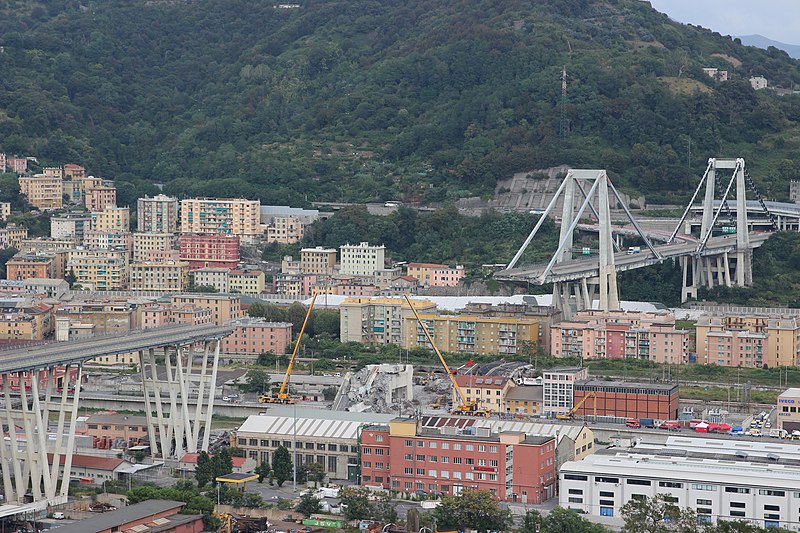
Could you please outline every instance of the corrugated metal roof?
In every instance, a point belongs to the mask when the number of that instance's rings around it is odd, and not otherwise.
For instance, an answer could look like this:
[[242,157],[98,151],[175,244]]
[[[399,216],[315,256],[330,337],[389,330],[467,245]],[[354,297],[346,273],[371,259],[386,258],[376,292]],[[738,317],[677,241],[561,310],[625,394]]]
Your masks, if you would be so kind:
[[[374,424],[386,424],[397,416],[393,414],[357,413],[341,411],[330,411],[310,408],[272,407],[265,414],[249,416],[237,431],[241,433],[252,433],[289,436],[295,434],[299,437],[307,437],[341,439],[357,439],[359,426]],[[295,426],[295,410],[296,412],[296,429]]]

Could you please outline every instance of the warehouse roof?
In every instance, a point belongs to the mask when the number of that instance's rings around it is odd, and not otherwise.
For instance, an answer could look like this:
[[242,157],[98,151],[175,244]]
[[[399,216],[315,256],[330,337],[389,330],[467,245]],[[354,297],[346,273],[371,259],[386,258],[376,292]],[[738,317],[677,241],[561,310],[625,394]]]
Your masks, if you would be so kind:
[[[332,411],[310,408],[274,407],[264,414],[249,416],[238,429],[238,433],[251,433],[272,434],[284,436],[292,436],[295,432],[298,437],[332,438],[339,439],[357,439],[360,426],[371,424],[386,424],[397,416],[392,414],[362,413],[339,411]],[[296,427],[294,412],[296,408]]]
[[562,478],[564,474],[582,474],[656,479],[667,479],[671,481],[695,481],[699,483],[783,488],[787,490],[795,490],[800,482],[800,468],[795,466],[714,459],[704,459],[681,457],[661,457],[654,455],[645,456],[640,454],[619,453],[615,455],[592,454],[580,461],[570,461],[563,464],[560,471]]

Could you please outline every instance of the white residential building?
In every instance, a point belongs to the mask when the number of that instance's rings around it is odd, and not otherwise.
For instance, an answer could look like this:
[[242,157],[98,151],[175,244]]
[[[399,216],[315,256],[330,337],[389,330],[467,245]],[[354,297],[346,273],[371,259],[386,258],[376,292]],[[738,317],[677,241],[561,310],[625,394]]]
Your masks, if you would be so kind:
[[676,505],[696,511],[699,522],[711,523],[720,520],[746,520],[763,527],[782,527],[797,531],[800,520],[800,446],[787,444],[678,437],[670,437],[665,444],[640,444],[615,454],[597,453],[581,460],[565,462],[560,471],[560,505],[593,516],[611,517],[621,525],[620,508],[631,499],[665,494]]
[[545,414],[552,413],[550,414],[566,413],[573,407],[574,389],[575,382],[581,380],[588,379],[588,369],[584,368],[555,368],[543,372],[543,410]]
[[760,90],[768,88],[768,80],[762,76],[754,76],[749,79],[751,85],[754,90]]
[[229,292],[229,277],[230,269],[224,268],[205,267],[192,271],[193,283],[196,286],[210,286],[215,288],[218,292],[223,293]]
[[344,244],[340,248],[340,268],[339,273],[344,275],[361,276],[374,276],[377,271],[385,268],[385,246],[370,246],[368,242],[362,242],[357,245]]

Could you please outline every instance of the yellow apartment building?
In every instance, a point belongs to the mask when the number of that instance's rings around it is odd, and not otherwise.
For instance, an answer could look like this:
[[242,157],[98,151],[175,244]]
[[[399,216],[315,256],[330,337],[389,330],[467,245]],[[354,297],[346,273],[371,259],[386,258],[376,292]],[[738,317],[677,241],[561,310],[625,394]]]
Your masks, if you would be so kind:
[[263,271],[254,271],[232,270],[228,274],[227,279],[228,291],[234,293],[257,295],[265,291],[265,275]]
[[115,250],[95,250],[78,249],[69,251],[67,262],[66,271],[75,276],[76,283],[86,288],[94,290],[123,290],[128,287],[129,271],[128,255],[127,251]]
[[19,176],[20,193],[25,196],[28,202],[35,207],[42,210],[51,210],[63,208],[63,188],[61,175],[55,175],[40,174],[32,176]]
[[165,251],[175,249],[176,243],[176,237],[171,233],[134,233],[132,236],[132,260],[135,262],[141,262],[145,261],[151,251]]
[[212,312],[212,319],[215,324],[220,325],[232,320],[237,320],[243,316],[240,300],[239,296],[198,293],[199,294],[182,294],[172,295],[170,300],[173,305],[189,305],[201,308],[210,309]]
[[266,230],[266,237],[267,243],[292,244],[301,241],[304,236],[304,224],[300,218],[291,215],[285,216],[276,216]]
[[106,206],[103,210],[91,213],[91,229],[102,232],[128,232],[130,229],[130,209],[127,207],[118,207]]
[[130,290],[177,292],[185,291],[189,284],[189,263],[184,261],[159,263],[153,262],[147,262],[131,263],[130,268]]
[[192,199],[180,200],[180,233],[185,234],[226,234],[244,236],[254,236],[259,234],[261,230],[260,221],[260,202],[257,200],[196,198]]
[[[462,352],[474,354],[518,354],[524,342],[536,345],[539,340],[539,321],[532,318],[510,317],[490,317],[471,315],[449,315],[421,314],[421,319],[441,351]],[[403,344],[403,348],[423,347],[432,349],[422,329],[412,316],[407,316]]]
[[[357,297],[345,299],[340,305],[340,338],[342,342],[358,342],[368,344],[402,344],[409,326],[408,320],[414,320],[412,311],[404,298]],[[437,308],[434,303],[428,300],[418,300],[414,299],[413,304],[418,313],[431,313]]]
[[300,252],[300,273],[305,274],[314,274],[329,275],[333,273],[336,262],[336,250],[331,248],[318,247],[311,248],[303,248]]

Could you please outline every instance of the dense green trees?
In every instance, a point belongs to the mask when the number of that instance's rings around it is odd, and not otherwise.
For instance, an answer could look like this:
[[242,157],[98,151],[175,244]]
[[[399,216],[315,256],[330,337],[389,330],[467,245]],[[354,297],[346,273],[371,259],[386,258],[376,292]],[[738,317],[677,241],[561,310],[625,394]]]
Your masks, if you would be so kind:
[[273,455],[272,464],[272,474],[278,486],[280,487],[287,481],[293,478],[293,463],[289,451],[284,446],[278,447]]
[[[796,151],[800,98],[750,89],[747,77],[764,74],[772,85],[790,88],[800,83],[798,64],[780,50],[757,50],[698,27],[677,25],[645,3],[628,0],[586,1],[472,0],[453,6],[423,0],[307,1],[298,9],[274,9],[270,2],[203,0],[190,3],[109,0],[85,6],[69,0],[33,1],[0,6],[5,23],[0,30],[0,68],[4,73],[0,104],[0,151],[38,155],[42,164],[77,161],[96,173],[116,177],[122,203],[154,191],[153,183],[165,183],[165,192],[183,195],[241,195],[272,203],[300,205],[313,200],[335,201],[405,199],[436,201],[490,193],[498,180],[518,171],[561,164],[609,168],[620,184],[668,201],[686,192],[690,176],[699,176],[706,158],[730,151],[749,158],[749,166],[774,194],[784,195],[787,177],[778,167]],[[568,136],[559,136],[560,69],[569,69]],[[704,65],[729,69],[732,81],[718,84],[701,72]]]
[[485,533],[489,531],[503,531],[509,529],[513,523],[510,511],[501,509],[497,498],[488,491],[478,491],[466,490],[455,496],[444,496],[440,504],[431,512],[436,519],[437,527],[442,530],[458,530],[475,529],[480,533]]

